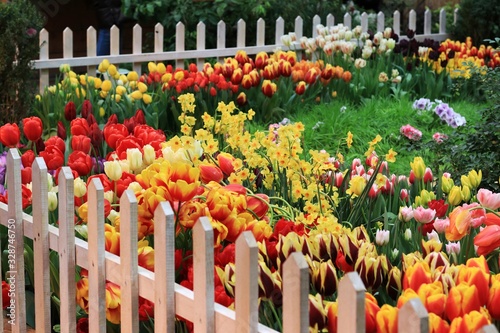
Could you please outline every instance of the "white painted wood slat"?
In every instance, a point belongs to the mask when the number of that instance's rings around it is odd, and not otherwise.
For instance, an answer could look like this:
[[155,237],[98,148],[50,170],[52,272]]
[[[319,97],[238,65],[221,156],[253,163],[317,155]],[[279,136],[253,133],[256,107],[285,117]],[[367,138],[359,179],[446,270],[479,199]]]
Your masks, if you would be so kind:
[[174,333],[175,329],[175,267],[175,242],[174,213],[169,203],[165,201],[160,203],[156,209],[154,217],[155,225],[155,302],[155,332],[160,333]]
[[22,206],[21,158],[17,149],[12,148],[8,150],[7,159],[8,166],[7,171],[8,207],[8,235],[9,243],[7,244],[8,254],[8,260],[14,259],[15,264],[8,263],[9,270],[6,274],[6,281],[11,286],[10,290],[14,289],[14,304],[11,300],[11,305],[16,306],[7,312],[12,315],[8,320],[12,325],[12,333],[22,333],[26,332],[26,309],[25,282],[24,243],[24,229],[22,217],[23,213]]
[[105,283],[106,279],[105,258],[104,215],[104,190],[101,182],[98,178],[94,178],[88,185],[88,253],[88,269],[89,291],[89,297],[93,302],[91,307],[89,304],[89,332],[103,333],[106,332],[106,294]]
[[58,242],[59,264],[60,305],[61,329],[61,333],[70,333],[76,331],[76,306],[75,302],[76,298],[75,277],[76,261],[75,238],[74,217],[75,213],[74,208],[74,178],[70,167],[63,167],[60,172],[58,178],[59,202],[58,208],[59,234]]
[[193,228],[193,271],[194,279],[193,283],[194,295],[194,333],[210,333],[215,332],[214,307],[214,238],[212,226],[208,218],[204,216],[198,219]]
[[48,178],[47,167],[43,158],[37,156],[32,165],[32,209],[34,228],[33,248],[34,254],[34,277],[35,299],[35,307],[37,314],[35,318],[37,331],[41,333],[45,332],[49,333],[52,331],[51,322],[50,299],[51,301],[50,278],[49,245],[48,236],[48,226],[49,222],[48,213]]
[[139,307],[138,270],[138,227],[137,222],[138,218],[137,205],[137,200],[132,190],[125,190],[120,199],[120,258],[122,281],[120,288],[121,296],[121,317],[120,321],[123,328],[130,333],[139,333],[139,315],[138,311]]

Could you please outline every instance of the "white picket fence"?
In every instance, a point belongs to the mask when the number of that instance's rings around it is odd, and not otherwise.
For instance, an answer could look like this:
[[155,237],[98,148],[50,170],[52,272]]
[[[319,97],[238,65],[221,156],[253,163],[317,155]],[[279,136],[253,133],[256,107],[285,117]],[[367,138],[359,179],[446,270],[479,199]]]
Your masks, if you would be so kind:
[[[73,57],[73,32],[67,27],[63,32],[63,58],[49,59],[49,32],[43,28],[39,36],[41,46],[39,59],[34,61],[34,67],[40,71],[39,88],[41,93],[49,84],[49,69],[58,69],[61,64],[68,64],[72,67],[87,66],[87,73],[94,73],[97,66],[102,60],[107,59],[114,64],[132,63],[135,71],[141,73],[141,64],[153,61],[175,61],[176,68],[183,68],[185,59],[195,59],[200,69],[207,58],[217,58],[218,60],[235,55],[238,50],[244,50],[250,55],[254,55],[262,51],[271,52],[278,48],[287,49],[280,40],[285,33],[285,21],[280,17],[276,22],[274,33],[275,37],[275,44],[265,45],[266,28],[264,19],[259,19],[256,23],[256,45],[250,46],[246,44],[246,22],[242,20],[237,21],[237,30],[236,47],[226,47],[226,22],[220,21],[217,26],[217,47],[213,49],[206,49],[206,28],[203,22],[198,23],[196,32],[197,40],[195,50],[185,50],[185,39],[186,33],[184,24],[180,22],[176,25],[175,50],[167,52],[164,49],[164,27],[160,24],[156,24],[154,30],[154,52],[143,53],[142,28],[138,23],[133,27],[132,36],[132,54],[120,54],[120,31],[115,25],[111,29],[111,43],[109,56],[96,56],[97,34],[95,28],[91,27],[87,29],[86,57]],[[432,33],[432,14],[430,10],[425,10],[423,34],[416,35],[417,41],[429,38],[439,41],[445,40],[448,36],[446,29],[446,10],[441,8],[439,16],[439,33]],[[338,23],[342,23],[352,29],[352,14],[346,13],[343,18],[343,22],[335,22],[334,16],[330,14],[323,23],[317,14],[313,19],[313,37],[317,36],[316,27],[319,23],[328,27]],[[406,38],[401,33],[401,15],[399,11],[395,11],[393,15],[393,31],[402,38]],[[417,24],[417,14],[415,10],[410,10],[409,15],[408,28],[415,31]],[[303,20],[299,15],[295,21],[295,33],[298,39],[303,36]],[[378,12],[376,27],[377,31],[383,31],[386,27],[384,13]],[[368,30],[368,14],[364,12],[361,16],[361,26],[364,33]],[[300,44],[295,44],[293,50],[300,50]]]
[[[25,237],[33,239],[36,323],[36,332],[51,332],[51,324],[49,251],[56,251],[59,255],[60,315],[61,333],[76,333],[76,301],[75,268],[79,266],[88,270],[89,288],[89,332],[106,332],[106,307],[105,282],[110,281],[121,287],[121,332],[139,332],[138,297],[142,297],[154,303],[155,333],[173,333],[176,314],[194,323],[194,332],[277,332],[258,323],[258,247],[251,232],[244,232],[236,241],[236,270],[238,277],[235,299],[235,311],[214,302],[214,244],[212,227],[207,218],[200,218],[194,226],[193,245],[194,291],[175,283],[174,240],[174,214],[168,202],[162,202],[155,211],[155,257],[154,272],[138,267],[137,244],[137,201],[133,192],[126,190],[120,199],[120,257],[105,251],[104,216],[104,189],[99,179],[93,179],[88,188],[88,242],[76,238],[74,232],[74,180],[70,167],[63,167],[58,177],[58,228],[48,223],[47,167],[42,157],[35,158],[32,171],[32,216],[24,213],[22,207],[21,159],[17,149],[10,149],[7,156],[7,174],[8,206],[0,202],[0,221],[8,230],[9,273],[11,290],[15,292],[14,309],[7,309],[7,314],[14,314],[14,318],[7,318],[12,324],[12,333],[26,332],[26,316],[24,245]],[[285,262],[283,268],[283,332],[309,333],[309,269],[303,254],[295,251]],[[365,288],[357,273],[349,273],[340,280],[338,295],[338,333],[365,333]],[[428,332],[428,314],[420,301],[415,299],[406,303],[398,313],[398,327],[409,333]],[[479,333],[498,332],[494,325],[487,325]],[[0,333],[3,329],[6,318],[2,317]]]

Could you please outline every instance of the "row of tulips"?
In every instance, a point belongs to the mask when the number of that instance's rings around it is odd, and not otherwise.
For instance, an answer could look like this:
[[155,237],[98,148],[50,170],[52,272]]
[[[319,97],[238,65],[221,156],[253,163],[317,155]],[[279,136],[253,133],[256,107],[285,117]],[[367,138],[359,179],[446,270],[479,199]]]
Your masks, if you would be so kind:
[[[200,216],[208,217],[214,229],[216,301],[232,307],[235,287],[234,242],[243,231],[251,230],[259,244],[259,274],[260,318],[265,324],[279,329],[281,322],[278,314],[281,307],[281,265],[292,252],[300,251],[306,256],[310,271],[310,321],[312,330],[335,332],[337,281],[347,272],[358,271],[367,289],[367,326],[369,331],[394,332],[398,309],[410,298],[419,297],[430,314],[431,332],[467,332],[500,318],[497,307],[499,286],[498,254],[500,245],[500,195],[481,188],[481,171],[472,170],[468,175],[434,175],[421,158],[415,158],[408,176],[390,174],[389,163],[395,161],[396,154],[392,149],[384,155],[377,154],[378,136],[370,142],[364,158],[346,162],[340,150],[333,155],[325,151],[303,151],[302,140],[303,124],[286,121],[271,127],[269,131],[248,132],[245,128],[253,113],[240,111],[234,103],[219,102],[214,117],[206,113],[199,120],[194,116],[197,106],[194,94],[182,94],[178,98],[182,134],[167,138],[164,133],[146,124],[144,113],[140,110],[122,122],[114,114],[102,126],[97,123],[99,109],[87,99],[80,110],[68,103],[64,111],[67,127],[62,123],[55,136],[45,131],[43,121],[35,116],[24,119],[20,130],[17,124],[6,124],[0,127],[0,141],[4,147],[17,147],[22,153],[23,208],[29,212],[31,201],[30,168],[36,155],[44,158],[49,170],[49,205],[52,223],[57,224],[57,173],[63,165],[70,165],[75,175],[75,220],[78,237],[87,238],[87,185],[92,178],[99,177],[105,190],[106,250],[119,255],[120,229],[119,198],[125,189],[132,189],[138,198],[139,264],[152,271],[154,260],[154,210],[161,201],[169,201],[174,209],[176,228],[176,282],[192,289],[193,271],[190,255],[192,248],[190,235],[193,224]],[[120,297],[119,286],[107,283],[107,320],[114,325],[119,325]],[[88,284],[85,271],[79,271],[77,301],[84,313],[88,310]],[[153,326],[153,304],[141,299],[141,317],[148,328]],[[1,185],[5,186],[5,163],[0,159]],[[349,132],[345,141],[345,150],[351,146],[353,135]],[[0,201],[7,202],[8,190],[2,187]],[[78,325],[84,331],[86,318],[84,314]],[[195,128],[196,120],[201,122],[201,128]],[[192,326],[184,321],[185,329]]]
[[[255,120],[266,123],[281,119],[285,112],[291,112],[310,101],[328,102],[337,97],[355,102],[378,95],[393,95],[410,93],[412,97],[424,96],[442,99],[451,87],[449,79],[461,77],[470,78],[474,71],[486,72],[487,66],[494,69],[500,62],[500,53],[496,53],[491,46],[473,47],[470,38],[463,43],[447,40],[441,43],[429,40],[418,42],[414,39],[400,39],[390,28],[376,34],[361,33],[360,26],[350,30],[340,24],[329,28],[318,26],[318,38],[301,38],[300,43],[305,50],[305,58],[293,51],[293,37],[286,36],[284,42],[290,51],[277,50],[273,55],[262,51],[252,58],[243,51],[214,64],[206,63],[200,69],[193,62],[185,68],[177,68],[161,63],[149,63],[147,73],[129,72],[125,74],[105,59],[98,67],[99,75],[78,74],[65,65],[61,66],[62,80],[38,97],[34,113],[42,119],[45,131],[56,131],[60,120],[65,126],[71,117],[61,111],[69,102],[73,102],[77,110],[84,110],[84,100],[89,100],[96,109],[95,116],[98,123],[105,123],[111,114],[116,114],[120,123],[133,116],[137,109],[143,110],[146,124],[173,134],[180,132],[178,97],[185,93],[193,93],[196,97],[198,106],[195,116],[198,121],[196,128],[201,127],[200,119],[205,112],[212,114],[219,100],[233,101],[244,111],[255,110]],[[315,55],[311,60],[307,60],[309,54]]]

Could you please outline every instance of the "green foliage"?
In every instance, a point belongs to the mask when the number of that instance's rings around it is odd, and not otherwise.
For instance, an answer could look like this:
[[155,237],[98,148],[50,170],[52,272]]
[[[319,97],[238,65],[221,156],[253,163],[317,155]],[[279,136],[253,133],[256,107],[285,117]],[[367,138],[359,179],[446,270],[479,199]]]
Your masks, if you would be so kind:
[[466,37],[471,36],[474,44],[478,45],[483,43],[484,39],[500,36],[500,2],[487,0],[461,0],[457,17],[456,24],[452,27],[451,32],[453,39],[460,40],[465,40]]
[[15,0],[7,3],[0,3],[0,119],[0,123],[13,122],[17,122],[28,114],[36,86],[36,82],[33,79],[33,73],[31,61],[38,58],[39,52],[38,32],[42,26],[42,17],[33,4],[27,0]]
[[498,191],[500,188],[499,184],[500,170],[500,151],[498,148],[500,141],[500,71],[497,67],[497,69],[489,71],[485,77],[485,81],[483,87],[485,96],[487,96],[490,104],[489,107],[479,111],[480,119],[477,124],[469,128],[460,129],[455,139],[451,144],[449,157],[449,162],[456,174],[464,174],[473,169],[482,171],[483,176],[482,180],[481,187],[488,188],[493,191]]
[[[285,32],[294,31],[295,18],[299,15],[303,18],[304,35],[312,35],[312,19],[314,15],[319,15],[324,23],[327,14],[332,13],[338,20],[343,14],[340,0],[328,1],[329,0],[309,1],[292,0],[284,2],[276,0],[231,0],[195,1],[173,0],[159,1],[125,0],[123,10],[126,16],[133,18],[142,24],[153,24],[160,23],[165,27],[166,45],[167,50],[173,49],[175,42],[175,25],[181,21],[186,27],[186,32],[196,31],[196,26],[200,21],[206,24],[206,48],[216,48],[217,24],[221,20],[226,23],[226,34],[227,38],[226,47],[236,47],[236,23],[241,19],[246,22],[247,45],[255,45],[256,31],[256,21],[260,18],[264,19],[267,27],[272,28],[279,17],[283,18],[285,22]],[[194,49],[196,44],[196,33],[186,35],[186,49]],[[266,39],[269,43],[274,42],[275,34],[266,34]],[[297,8],[301,8],[298,15]]]

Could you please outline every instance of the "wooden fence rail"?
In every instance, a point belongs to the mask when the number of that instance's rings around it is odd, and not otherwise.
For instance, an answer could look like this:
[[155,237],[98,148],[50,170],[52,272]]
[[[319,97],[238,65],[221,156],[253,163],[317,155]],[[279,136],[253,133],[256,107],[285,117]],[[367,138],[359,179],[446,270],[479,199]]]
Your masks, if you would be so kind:
[[[49,32],[43,28],[39,36],[41,48],[39,59],[34,61],[34,67],[40,71],[39,88],[40,93],[49,85],[49,69],[57,69],[63,64],[67,64],[72,67],[87,66],[87,73],[95,73],[96,67],[102,60],[107,59],[114,64],[132,63],[133,70],[141,74],[141,64],[153,61],[175,61],[176,68],[184,68],[184,60],[194,59],[200,69],[207,58],[214,58],[218,60],[235,55],[238,50],[244,50],[250,55],[254,55],[262,51],[271,52],[279,48],[286,49],[281,40],[285,33],[285,21],[281,18],[276,20],[274,32],[274,43],[266,45],[265,40],[266,32],[265,21],[261,18],[256,23],[256,45],[246,45],[246,22],[242,20],[237,22],[236,47],[226,47],[226,22],[220,21],[217,26],[217,40],[215,49],[206,49],[206,28],[203,22],[198,23],[196,32],[197,38],[195,50],[185,50],[185,39],[186,33],[184,24],[180,22],[176,25],[175,40],[175,51],[164,51],[164,27],[160,24],[156,24],[154,30],[154,52],[143,52],[142,27],[137,24],[133,27],[132,36],[132,54],[120,54],[120,31],[115,25],[110,30],[110,56],[96,56],[97,34],[95,28],[91,27],[87,29],[86,57],[73,57],[73,32],[67,27],[63,32],[63,57],[49,59]],[[424,23],[423,34],[416,35],[417,41],[429,38],[439,41],[445,40],[448,36],[446,29],[446,10],[441,8],[439,16],[439,33],[432,33],[432,11],[426,10],[424,14]],[[345,13],[342,22],[336,22],[334,16],[329,14],[323,24],[327,27],[342,23],[349,28],[353,28],[353,18],[350,13]],[[393,23],[392,27],[395,33],[405,38],[401,31],[401,15],[399,11],[395,11],[393,15]],[[295,26],[294,32],[298,39],[303,36],[303,20],[299,15],[294,22]],[[409,29],[416,30],[417,24],[417,14],[415,10],[410,10],[408,25]],[[380,11],[377,15],[376,31],[383,31],[386,26],[384,14]],[[367,13],[362,13],[361,18],[361,26],[364,33],[368,28],[369,18]],[[317,36],[316,25],[322,24],[320,16],[316,15],[313,19],[313,37]],[[294,45],[294,50],[300,50],[300,45]]]
[[[120,257],[105,251],[103,187],[97,177],[91,181],[88,188],[88,243],[74,236],[74,180],[70,167],[63,167],[58,177],[59,206],[58,213],[58,228],[48,223],[47,167],[42,157],[35,158],[32,173],[32,214],[28,215],[22,211],[21,159],[17,149],[10,149],[7,156],[8,204],[0,203],[0,222],[8,229],[8,264],[7,281],[16,294],[10,304],[15,306],[7,310],[7,319],[12,326],[12,332],[26,332],[26,298],[24,284],[24,253],[25,239],[33,239],[34,245],[36,332],[51,332],[50,283],[49,251],[56,251],[59,256],[59,284],[61,333],[76,332],[75,267],[79,266],[88,270],[89,288],[89,332],[106,332],[106,305],[105,282],[110,281],[121,287],[121,332],[139,332],[138,296],[154,302],[155,332],[173,333],[175,317],[180,316],[194,323],[194,332],[277,332],[258,322],[258,248],[252,233],[247,230],[236,241],[236,270],[239,274],[235,300],[235,311],[214,302],[214,237],[210,221],[204,216],[193,227],[193,247],[194,291],[175,283],[174,244],[175,240],[174,213],[168,202],[161,202],[155,212],[155,273],[137,266],[137,203],[135,195],[131,190],[125,190],[120,201]],[[283,268],[283,332],[309,332],[309,275],[308,266],[302,253],[295,252],[285,262]],[[344,333],[365,332],[365,288],[359,276],[355,272],[346,274],[340,281],[338,295],[338,331]],[[398,313],[398,324],[406,332],[428,332],[428,314],[418,299],[405,303]],[[498,332],[494,326],[488,325],[479,332]],[[2,316],[0,332],[6,319]]]

